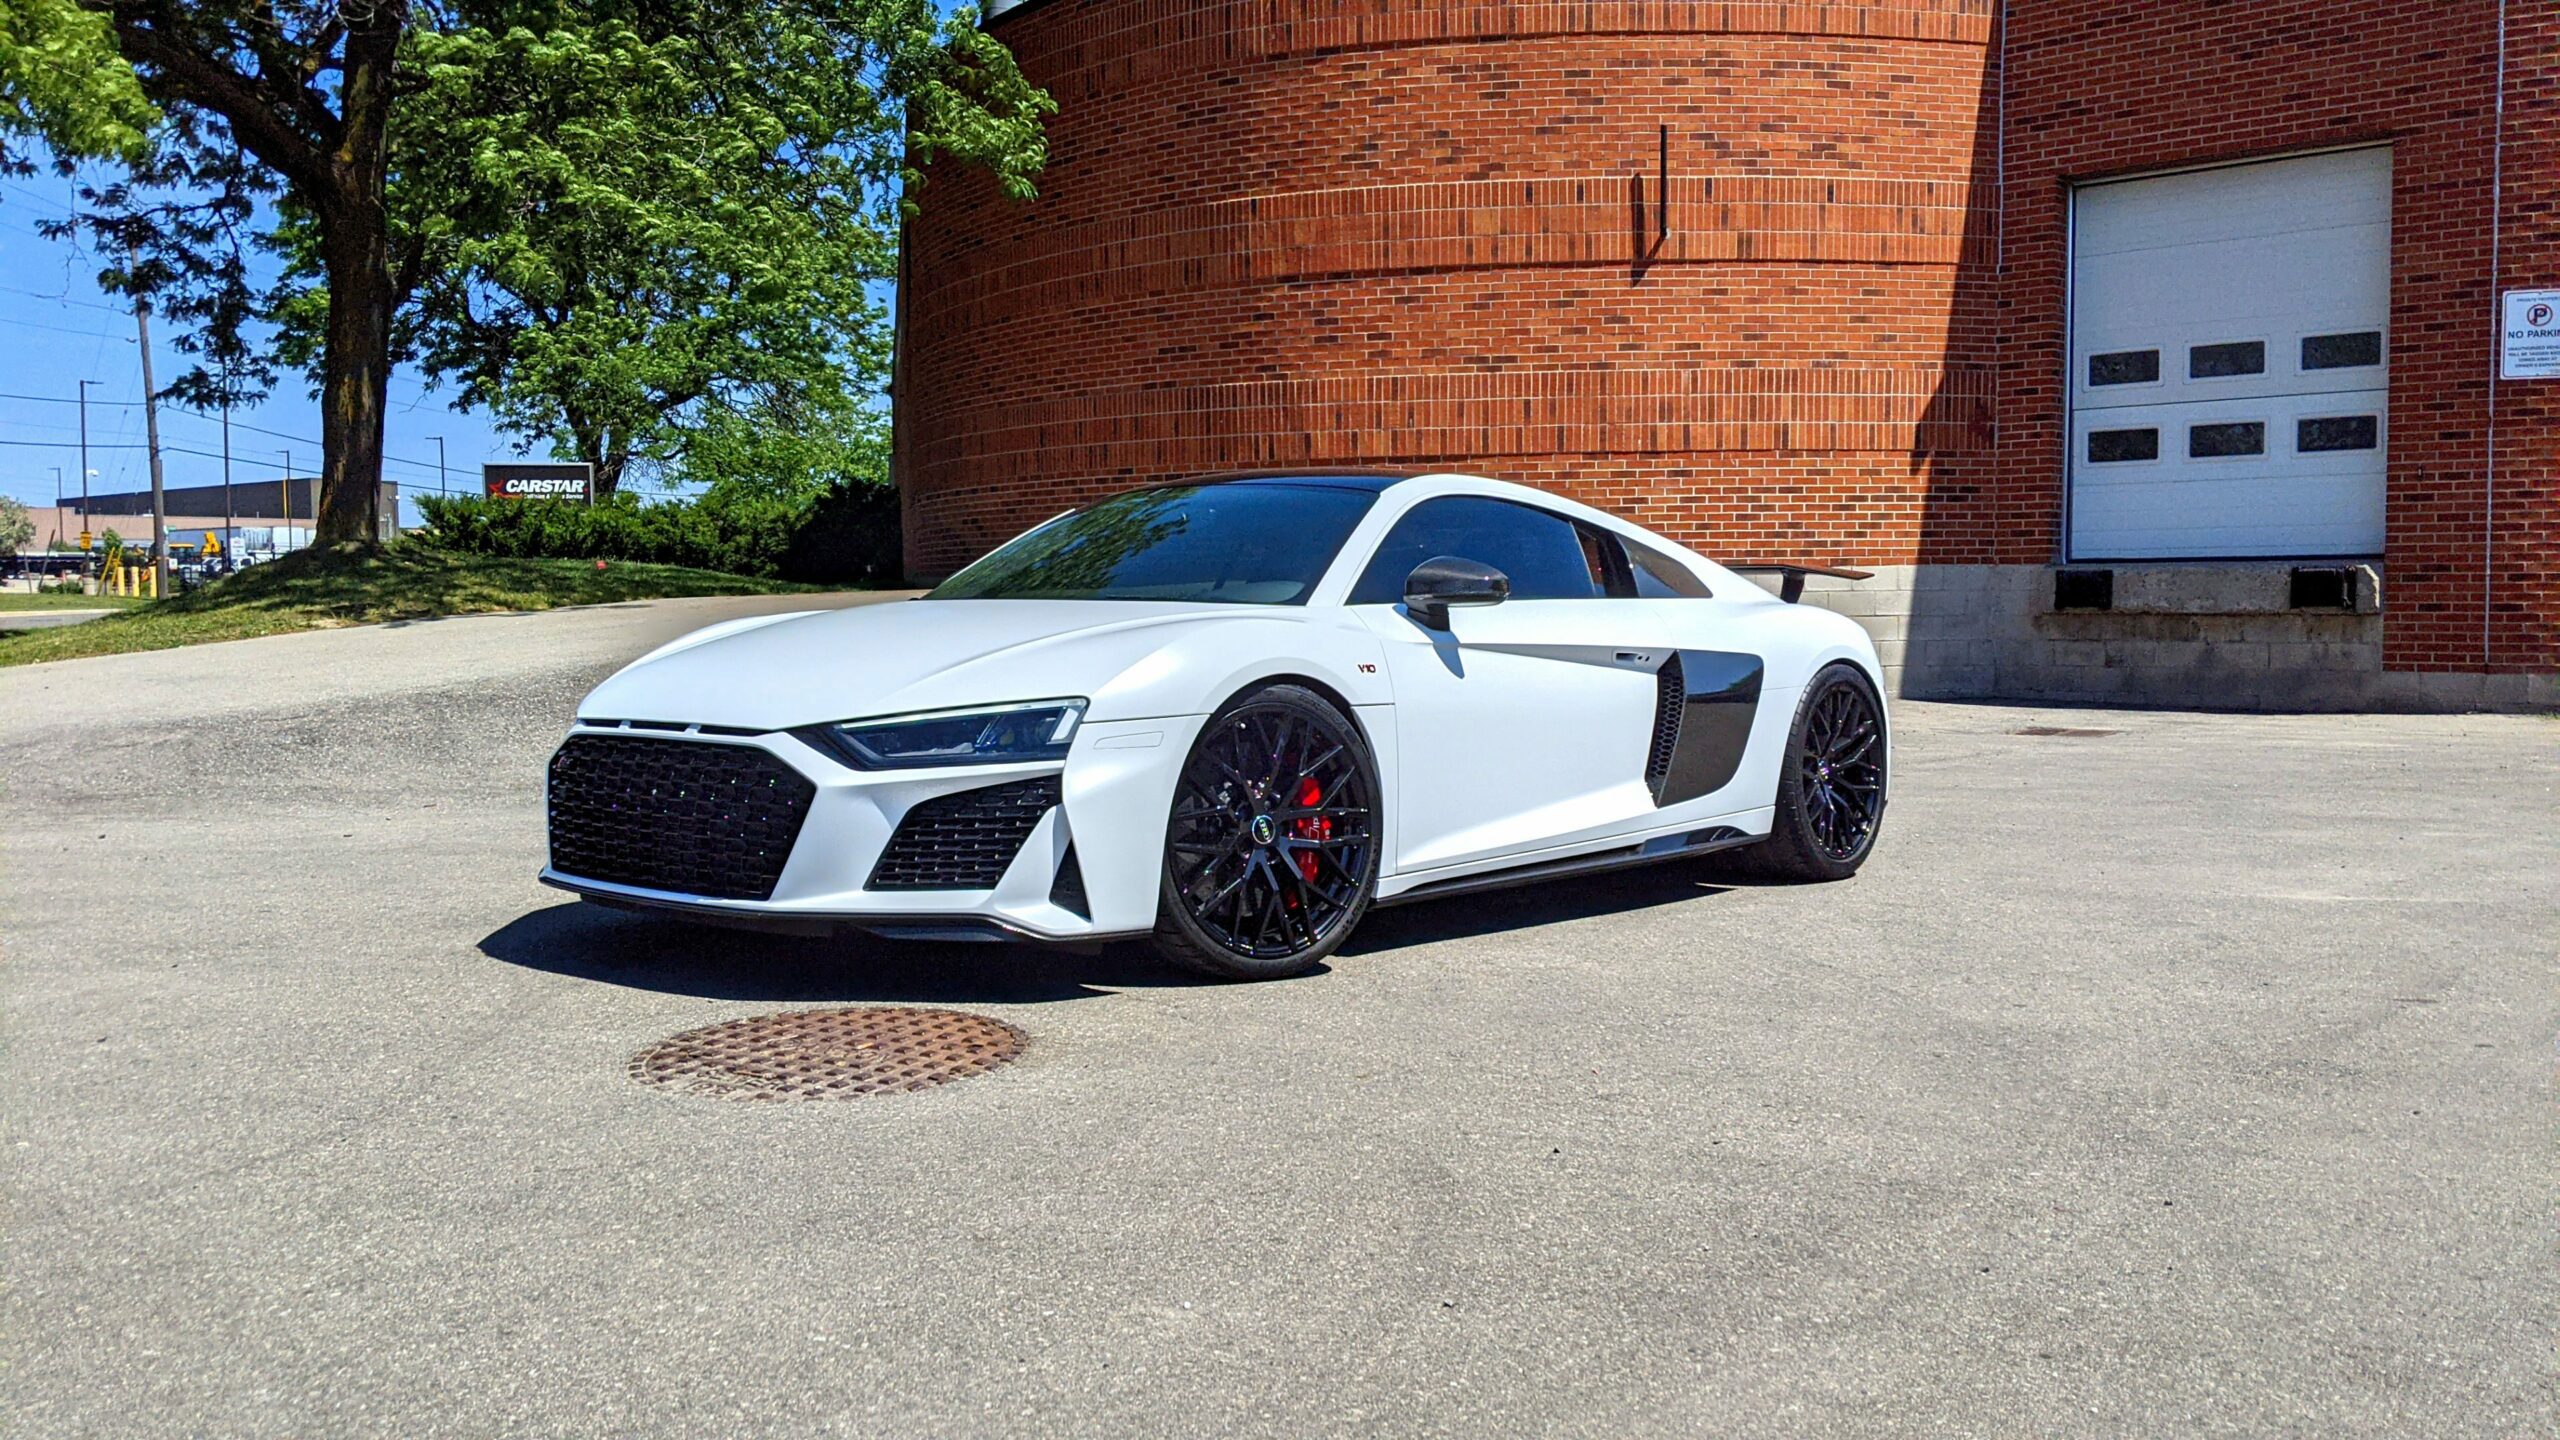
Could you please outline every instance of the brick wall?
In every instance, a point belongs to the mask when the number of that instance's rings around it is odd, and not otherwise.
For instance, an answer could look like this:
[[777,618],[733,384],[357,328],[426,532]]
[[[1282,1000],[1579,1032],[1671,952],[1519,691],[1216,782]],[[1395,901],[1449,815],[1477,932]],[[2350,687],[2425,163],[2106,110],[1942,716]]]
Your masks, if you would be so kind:
[[2063,498],[2061,379],[2069,182],[2176,165],[2384,140],[2396,148],[2385,664],[2396,671],[2548,671],[2560,665],[2560,381],[2498,386],[2494,510],[2489,479],[2493,232],[2502,285],[2560,284],[2560,5],[2509,0],[2504,216],[2490,223],[2498,0],[2008,0],[1710,3],[1706,0],[1049,0],[1001,20],[998,33],[1061,103],[1040,200],[1015,204],[969,173],[934,174],[910,239],[899,444],[912,570],[939,575],[1057,509],[1149,479],[1224,468],[1333,463],[1462,467],[1564,490],[1722,554],[1866,564],[2042,566],[2056,559]]
[[900,459],[913,569],[938,574],[1057,508],[1150,478],[1219,469],[1325,462],[1468,468],[1562,489],[1728,553],[1874,562],[1993,554],[1991,232],[1989,48],[1994,0],[1892,0],[1807,4],[1369,0],[1060,0],[1003,20],[999,33],[1061,103],[1040,200],[1019,206],[968,174],[935,174],[911,237]]
[[[2068,181],[2161,167],[2384,139],[2394,146],[2393,247],[2384,663],[2393,670],[2549,670],[2560,663],[2556,506],[2560,506],[2560,420],[2552,382],[2500,386],[2497,548],[2484,559],[2489,384],[2493,364],[2491,168],[2498,0],[2151,0],[2013,0],[2008,16],[1998,484],[1999,558],[2026,563],[2050,558],[2059,526]],[[2510,0],[2503,284],[2560,284],[2560,9],[2542,0]],[[2483,585],[2490,597],[2489,654],[2483,659]]]

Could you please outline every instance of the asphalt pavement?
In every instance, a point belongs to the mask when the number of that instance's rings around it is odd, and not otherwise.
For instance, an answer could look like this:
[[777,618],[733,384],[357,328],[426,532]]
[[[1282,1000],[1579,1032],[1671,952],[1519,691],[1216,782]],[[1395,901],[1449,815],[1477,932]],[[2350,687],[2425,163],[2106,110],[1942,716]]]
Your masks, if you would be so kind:
[[[776,600],[706,600],[439,621],[0,670],[6,971],[0,994],[0,1376],[11,1435],[2512,1435],[2554,1428],[2554,960],[2560,913],[2560,723],[2546,717],[2255,716],[1901,705],[1895,794],[1877,857],[1850,883],[1768,889],[1698,863],[1380,912],[1325,974],[1264,986],[1198,985],[1146,957],[730,936],[590,910],[542,887],[541,765],[586,687],[663,638]],[[1020,1064],[938,1090],[844,1102],[742,1106],[637,1086],[627,1060],[668,1034],[749,1014],[857,1003],[950,1005],[1011,1021],[1031,1037]]]

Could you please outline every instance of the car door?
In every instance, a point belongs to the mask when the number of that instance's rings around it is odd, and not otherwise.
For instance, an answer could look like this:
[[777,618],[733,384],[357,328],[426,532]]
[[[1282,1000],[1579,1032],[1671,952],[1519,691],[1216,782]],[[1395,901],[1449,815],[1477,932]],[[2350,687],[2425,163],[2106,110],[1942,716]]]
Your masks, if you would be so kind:
[[[1381,640],[1395,699],[1399,785],[1389,818],[1393,866],[1400,874],[1532,851],[1624,827],[1656,806],[1645,775],[1657,704],[1659,654],[1623,642],[1643,601],[1608,597],[1602,550],[1570,519],[1524,503],[1481,496],[1444,496],[1423,501],[1397,520],[1366,566],[1348,598],[1352,612]],[[1445,630],[1426,624],[1403,606],[1404,581],[1418,563],[1438,556],[1453,556],[1496,567],[1510,579],[1511,598],[1501,604],[1450,608]]]

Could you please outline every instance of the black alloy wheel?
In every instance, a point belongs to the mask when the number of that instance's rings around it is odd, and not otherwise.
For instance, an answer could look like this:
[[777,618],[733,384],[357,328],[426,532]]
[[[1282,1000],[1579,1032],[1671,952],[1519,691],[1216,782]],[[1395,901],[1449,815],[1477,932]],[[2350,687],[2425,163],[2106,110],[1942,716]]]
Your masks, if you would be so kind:
[[1888,790],[1888,738],[1882,705],[1866,675],[1849,665],[1837,663],[1819,672],[1805,691],[1792,726],[1785,767],[1780,776],[1770,837],[1734,858],[1743,867],[1783,880],[1836,881],[1854,874],[1873,849],[1882,821]]
[[1884,799],[1885,736],[1878,706],[1862,684],[1838,683],[1826,686],[1812,703],[1798,755],[1798,778],[1815,845],[1830,860],[1852,863],[1863,857],[1881,818]]
[[1205,726],[1181,772],[1169,819],[1157,947],[1168,959],[1226,979],[1270,979],[1306,972],[1339,946],[1371,903],[1378,867],[1378,781],[1372,757],[1353,723],[1324,698],[1302,687],[1277,684],[1231,703]]

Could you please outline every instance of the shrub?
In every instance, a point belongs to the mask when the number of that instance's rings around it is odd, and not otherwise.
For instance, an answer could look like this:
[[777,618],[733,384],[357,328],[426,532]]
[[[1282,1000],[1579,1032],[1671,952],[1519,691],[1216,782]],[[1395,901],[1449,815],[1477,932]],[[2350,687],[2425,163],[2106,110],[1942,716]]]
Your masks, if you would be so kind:
[[455,551],[508,557],[599,559],[670,564],[812,583],[882,583],[897,579],[900,563],[897,498],[886,486],[861,485],[801,496],[718,490],[692,501],[648,503],[621,493],[591,505],[572,501],[420,497],[433,542]]

